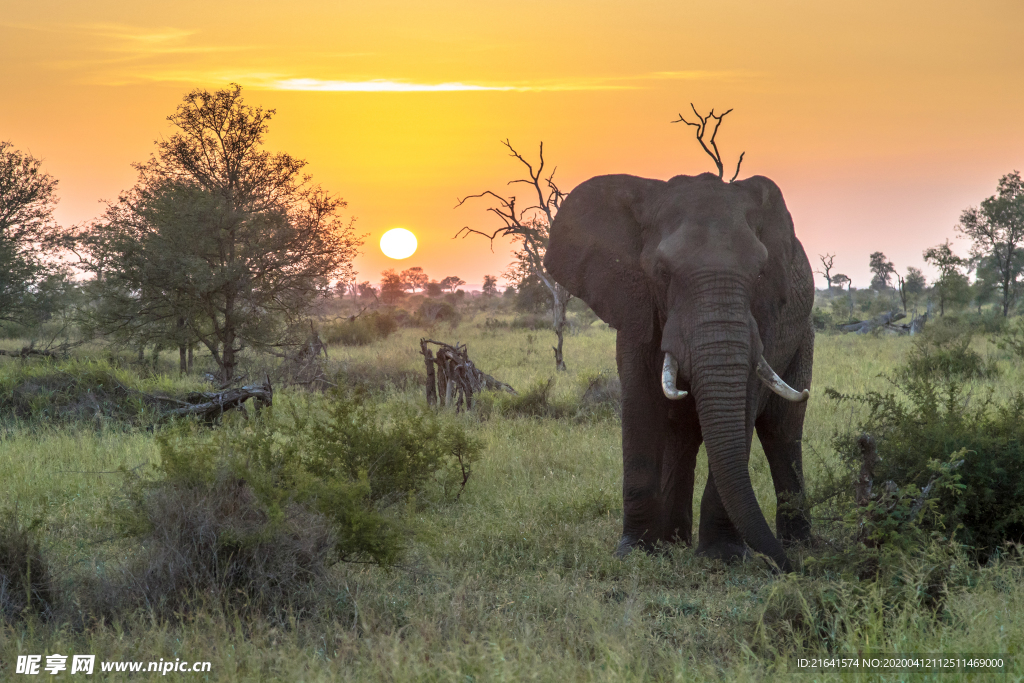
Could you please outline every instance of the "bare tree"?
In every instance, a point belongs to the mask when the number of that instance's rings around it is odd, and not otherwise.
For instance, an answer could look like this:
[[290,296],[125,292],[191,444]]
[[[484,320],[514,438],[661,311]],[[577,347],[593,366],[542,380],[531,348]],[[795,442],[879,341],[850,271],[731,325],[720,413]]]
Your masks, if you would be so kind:
[[566,307],[572,295],[544,269],[543,261],[548,241],[548,232],[565,195],[559,189],[553,179],[556,168],[546,177],[542,174],[545,166],[542,141],[539,148],[539,164],[536,168],[514,149],[506,139],[503,143],[509,150],[511,155],[524,165],[529,177],[509,181],[509,185],[520,183],[527,184],[536,195],[537,203],[521,209],[516,206],[516,197],[500,195],[493,191],[489,190],[460,199],[456,208],[472,198],[490,197],[498,203],[487,210],[500,218],[505,225],[489,234],[467,227],[462,228],[455,237],[472,233],[487,237],[491,242],[492,251],[494,239],[500,236],[509,236],[522,247],[518,255],[521,265],[540,280],[549,291],[552,301],[552,327],[557,337],[557,346],[553,347],[556,369],[566,371],[563,355],[563,342],[566,325]]
[[826,280],[829,292],[831,292],[833,285],[833,279],[831,275],[835,254],[829,254],[827,253],[823,255],[819,254],[819,258],[822,264],[823,270],[814,271],[823,276]]
[[[679,118],[671,123],[682,122],[697,129],[696,134],[697,139],[706,153],[713,159],[717,167],[719,178],[724,179],[724,166],[715,139],[723,118],[734,109],[730,109],[719,115],[715,115],[712,109],[706,117],[700,115],[692,102],[690,106],[700,123],[687,121],[680,112]],[[736,170],[729,182],[735,181],[738,176],[745,152],[742,152],[737,163]],[[711,120],[715,121],[709,141],[705,142],[705,137],[708,125]]]

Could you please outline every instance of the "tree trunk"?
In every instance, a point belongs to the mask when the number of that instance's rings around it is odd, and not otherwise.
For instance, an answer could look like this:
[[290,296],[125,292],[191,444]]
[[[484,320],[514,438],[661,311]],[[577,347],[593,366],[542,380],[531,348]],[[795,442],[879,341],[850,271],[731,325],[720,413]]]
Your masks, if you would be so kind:
[[557,338],[557,346],[553,347],[555,358],[556,371],[568,371],[563,356],[564,331],[566,324],[567,304],[571,296],[566,289],[558,283],[554,283],[554,288],[549,287],[552,295],[552,326]]
[[187,373],[190,374],[193,372],[194,350],[194,343],[189,343],[187,347]]

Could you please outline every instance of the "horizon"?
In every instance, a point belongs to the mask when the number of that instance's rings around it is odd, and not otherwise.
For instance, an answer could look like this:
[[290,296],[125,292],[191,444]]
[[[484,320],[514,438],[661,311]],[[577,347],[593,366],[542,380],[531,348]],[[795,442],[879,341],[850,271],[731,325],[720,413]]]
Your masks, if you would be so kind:
[[[498,227],[479,198],[456,210],[456,200],[487,189],[502,192],[522,171],[499,141],[507,139],[532,163],[540,143],[563,192],[592,176],[617,172],[659,178],[714,170],[689,127],[670,123],[693,104],[702,114],[730,110],[716,138],[729,176],[741,152],[746,152],[739,177],[766,175],[780,185],[813,269],[819,254],[836,253],[835,272],[845,273],[861,290],[869,286],[868,254],[882,250],[902,274],[912,265],[935,277],[920,253],[948,238],[962,256],[969,245],[953,230],[963,210],[994,194],[999,177],[1024,167],[1024,91],[1018,84],[1024,49],[1014,35],[1024,23],[1024,7],[1016,3],[884,5],[878,2],[840,7],[800,1],[781,11],[747,1],[711,7],[660,2],[625,9],[612,3],[425,7],[403,0],[387,6],[340,7],[320,2],[300,2],[286,13],[252,12],[239,2],[186,3],[172,15],[153,7],[111,1],[83,6],[64,1],[14,4],[0,24],[0,72],[6,95],[0,114],[0,138],[43,160],[43,170],[59,180],[57,219],[63,226],[86,224],[136,181],[132,163],[145,161],[172,128],[165,120],[194,88],[216,90],[238,81],[247,104],[276,109],[264,147],[306,159],[314,181],[344,198],[365,242],[355,262],[358,281],[379,282],[381,271],[419,265],[436,280],[451,274],[479,284],[485,274],[501,276],[513,259],[509,241],[454,237],[463,225],[489,233]],[[401,225],[415,232],[421,246],[403,261],[386,258],[376,245],[384,231]]]

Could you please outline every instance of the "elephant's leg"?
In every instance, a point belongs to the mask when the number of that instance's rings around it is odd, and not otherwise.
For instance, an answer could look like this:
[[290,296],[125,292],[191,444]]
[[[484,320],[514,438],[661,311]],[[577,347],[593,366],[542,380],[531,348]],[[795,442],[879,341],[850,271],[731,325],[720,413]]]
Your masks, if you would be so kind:
[[621,557],[637,546],[649,548],[661,537],[662,510],[660,497],[661,489],[662,459],[665,448],[668,419],[668,401],[661,392],[660,373],[661,353],[655,345],[631,343],[620,331],[617,340],[617,362],[622,389],[623,501],[624,512],[623,531],[616,553]]
[[662,528],[663,540],[670,542],[684,541],[687,545],[692,545],[692,522],[694,479],[696,459],[702,439],[695,405],[691,397],[671,403],[669,410],[669,433],[667,437],[662,466],[662,503],[664,519]]
[[717,559],[728,560],[738,559],[746,556],[746,546],[741,534],[729,518],[716,486],[713,475],[709,472],[708,479],[702,499],[698,541],[697,554]]
[[[770,467],[777,499],[776,532],[780,540],[787,541],[807,540],[810,536],[810,523],[804,508],[804,490],[802,466],[802,441],[803,425],[807,403],[792,403],[772,394],[756,423],[756,429]],[[802,389],[810,386],[813,351],[813,330],[809,331],[792,363],[782,377],[791,386]]]

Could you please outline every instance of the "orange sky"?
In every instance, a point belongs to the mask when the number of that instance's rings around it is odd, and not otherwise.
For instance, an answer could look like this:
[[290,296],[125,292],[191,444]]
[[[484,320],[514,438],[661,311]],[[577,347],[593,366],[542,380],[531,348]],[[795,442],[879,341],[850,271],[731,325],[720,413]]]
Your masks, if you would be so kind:
[[[668,123],[693,102],[702,110],[733,108],[718,136],[727,167],[745,150],[742,176],[763,173],[781,185],[808,255],[836,252],[836,269],[868,285],[868,254],[881,249],[903,273],[908,265],[922,266],[921,251],[952,236],[961,210],[993,194],[998,177],[1024,164],[1024,2],[725,2],[639,1],[419,2],[396,0],[271,3],[264,1],[92,2],[4,0],[0,21],[0,137],[44,160],[44,169],[60,180],[58,217],[64,225],[88,221],[136,179],[130,163],[147,159],[156,138],[171,133],[166,119],[189,89],[242,83],[247,102],[277,109],[266,145],[308,160],[313,179],[345,197],[361,231],[370,234],[356,265],[361,279],[377,280],[383,268],[421,266],[435,279],[454,274],[473,284],[504,271],[510,258],[507,244],[497,244],[492,255],[484,239],[451,240],[461,226],[494,229],[482,202],[455,210],[456,198],[490,188],[499,190],[521,171],[499,142],[506,138],[532,156],[541,140],[565,191],[594,174],[626,173],[659,178],[714,169],[686,127]],[[409,260],[391,261],[376,246],[385,229],[406,226],[418,235],[421,249]]]

